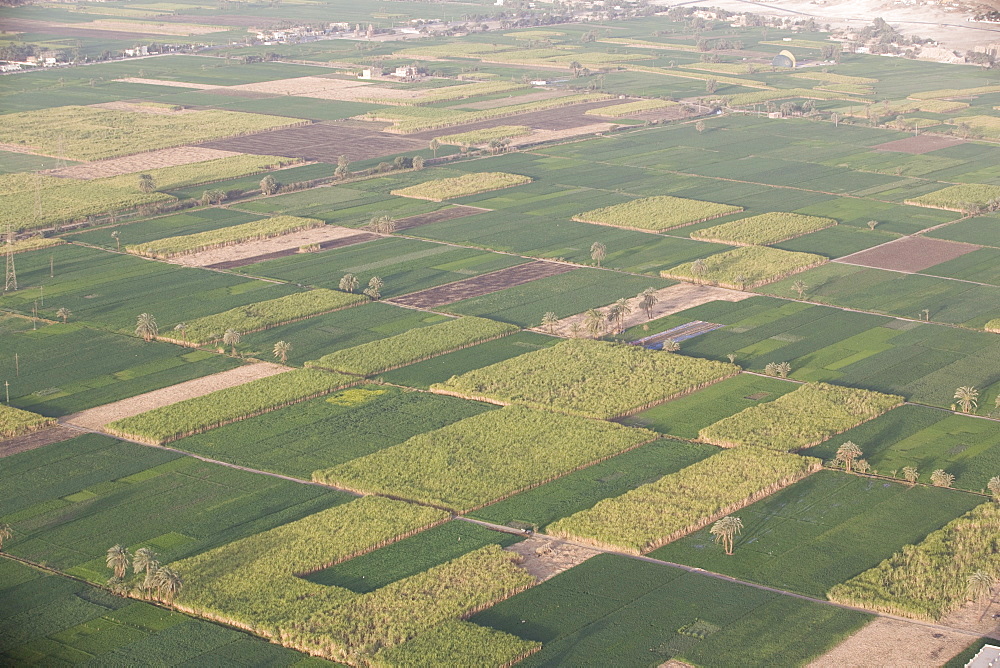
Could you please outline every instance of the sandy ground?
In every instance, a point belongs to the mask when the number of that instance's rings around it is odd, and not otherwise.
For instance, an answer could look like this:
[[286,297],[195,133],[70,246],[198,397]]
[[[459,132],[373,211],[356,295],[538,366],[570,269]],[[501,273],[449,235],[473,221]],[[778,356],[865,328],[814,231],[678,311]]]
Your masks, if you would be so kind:
[[[652,309],[652,319],[668,315],[712,301],[724,301],[737,302],[756,295],[751,293],[710,286],[682,283],[656,291],[657,302]],[[587,333],[585,312],[560,320],[553,328],[551,333],[566,337],[572,336],[574,322],[579,328],[579,335]],[[625,328],[637,326],[649,320],[646,312],[639,307],[640,297],[634,297],[628,301],[633,311],[625,320]],[[535,327],[535,331],[549,333],[549,328]],[[610,305],[596,309],[605,314]]]
[[42,172],[46,175],[52,176],[88,180],[147,171],[156,168],[176,166],[241,155],[237,152],[190,146],[183,146],[88,163]]
[[0,441],[0,458],[23,452],[68,439],[80,435],[80,431],[57,425],[52,427],[18,437]]
[[530,574],[542,581],[546,580],[587,560],[601,552],[593,549],[540,536],[534,536],[504,549],[524,556],[524,561],[520,566]]
[[183,36],[208,34],[229,30],[225,27],[204,25],[133,21],[110,19],[100,19],[89,22],[65,24],[57,23],[52,23],[52,27],[72,28],[78,30],[116,31],[134,33]]
[[345,101],[351,101],[368,98],[401,99],[412,99],[420,96],[425,91],[381,87],[368,81],[337,79],[312,76],[308,76],[232,86],[226,89],[234,91],[245,91],[278,95],[285,95]]
[[247,242],[170,258],[169,262],[186,266],[202,267],[254,257],[289,249],[296,249],[304,245],[320,243],[326,241],[360,235],[368,233],[362,230],[327,225],[267,239]]
[[117,79],[113,81],[161,86],[185,88],[205,90],[221,88],[217,85],[201,84],[176,81],[145,78],[129,77]]
[[110,422],[142,413],[188,399],[205,395],[215,391],[244,384],[251,381],[289,371],[291,368],[277,364],[261,362],[246,365],[230,370],[195,379],[119,401],[90,409],[61,418],[60,422],[88,429],[97,429]]
[[608,122],[604,122],[563,129],[553,130],[535,129],[530,135],[512,139],[511,146],[515,147],[527,144],[534,144],[539,142],[556,140],[610,131],[615,128],[618,124]]

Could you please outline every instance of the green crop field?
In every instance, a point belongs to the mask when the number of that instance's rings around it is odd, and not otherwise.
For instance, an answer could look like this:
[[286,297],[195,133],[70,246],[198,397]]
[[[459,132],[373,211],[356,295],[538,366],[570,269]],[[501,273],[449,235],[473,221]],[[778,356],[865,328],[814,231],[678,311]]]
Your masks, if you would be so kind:
[[2,560],[0,564],[0,594],[6,600],[0,611],[0,661],[22,664],[35,663],[61,665],[94,662],[105,664],[138,664],[156,656],[158,661],[176,666],[187,662],[226,666],[247,665],[247,661],[275,666],[320,666],[322,662],[240,632],[138,601],[123,600],[95,587],[42,572],[14,561]]
[[100,435],[86,435],[5,458],[0,476],[3,514],[0,522],[12,524],[16,536],[3,544],[8,553],[49,565],[94,582],[103,583],[111,576],[104,563],[107,549],[117,543],[134,549],[145,545],[155,550],[163,563],[197,553],[256,531],[262,531],[352,498],[341,493],[210,464],[174,453],[121,442]]
[[[186,211],[182,213],[148,219],[109,229],[93,230],[67,235],[66,239],[109,249],[117,249],[119,240],[122,245],[140,244],[164,238],[164,236],[178,236],[202,232],[250,222],[259,219],[257,215],[220,208],[211,207]],[[118,232],[117,240],[112,236],[112,232]]]
[[[519,664],[525,666],[590,666],[659,664],[674,658],[695,665],[721,666],[726,665],[761,666],[803,664],[823,653],[870,620],[870,615],[795,599],[674,568],[610,555],[600,555],[558,576],[472,617],[470,621],[544,643],[543,650]],[[677,632],[699,623],[705,636],[700,639]]]
[[981,502],[981,497],[929,487],[915,487],[831,471],[822,471],[733,514],[743,521],[744,529],[736,540],[733,556],[727,556],[708,531],[704,529],[656,550],[649,556],[725,574],[740,579],[822,598],[828,589],[874,566],[905,545],[915,542]]

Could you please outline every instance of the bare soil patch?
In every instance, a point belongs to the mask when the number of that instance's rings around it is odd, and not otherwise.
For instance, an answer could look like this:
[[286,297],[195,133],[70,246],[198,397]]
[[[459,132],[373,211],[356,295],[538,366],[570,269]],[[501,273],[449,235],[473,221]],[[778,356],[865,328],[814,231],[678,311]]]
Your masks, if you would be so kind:
[[401,231],[432,223],[464,217],[488,211],[490,209],[461,205],[453,205],[448,207],[434,212],[407,217],[396,221],[396,231]]
[[[659,290],[654,293],[658,301],[651,310],[652,318],[639,306],[641,300],[638,296],[627,300],[632,312],[625,320],[625,328],[637,326],[651,319],[655,319],[713,301],[721,301],[738,302],[756,295],[752,293],[711,286],[681,283]],[[587,331],[585,312],[559,320],[551,329],[539,327],[532,328],[536,331],[567,337],[574,336],[574,328],[579,335]],[[606,315],[609,305],[595,310]]]
[[356,124],[342,126],[337,122],[324,122],[244,136],[210,141],[199,145],[204,147],[260,155],[273,155],[298,158],[336,164],[340,155],[345,155],[353,162],[427,148],[427,141],[405,136],[364,129]]
[[900,152],[910,154],[922,154],[964,143],[962,140],[946,137],[927,135],[919,135],[880,144],[872,147],[878,151]]
[[176,81],[133,77],[127,77],[125,78],[115,79],[114,81],[172,87],[187,88],[203,90],[207,90],[220,88],[220,86],[214,85],[193,83]]
[[275,95],[285,95],[344,101],[352,101],[369,98],[379,98],[395,100],[406,100],[419,97],[423,91],[382,87],[368,81],[341,79],[313,76],[306,76],[240,85],[227,87],[233,91],[260,93]]
[[538,130],[563,130],[595,125],[595,117],[583,114],[588,110],[621,103],[616,99],[571,105],[543,111],[531,112],[484,121],[419,132],[405,135],[409,137],[427,140],[446,134],[453,134],[494,127],[498,125],[523,125]]
[[609,122],[602,122],[556,130],[535,129],[530,135],[512,139],[510,145],[516,147],[569,138],[611,131],[619,125]]
[[919,272],[946,261],[951,260],[981,248],[977,245],[928,238],[911,236],[891,241],[866,250],[836,259],[835,262],[909,273]]
[[92,30],[161,35],[171,35],[182,36],[207,34],[225,31],[226,27],[196,24],[184,24],[156,22],[145,22],[108,19],[98,19],[90,22],[66,24],[52,23],[53,27],[88,31]]
[[87,429],[99,429],[110,422],[142,413],[188,399],[205,395],[215,391],[244,384],[251,381],[289,371],[290,367],[264,362],[259,362],[188,381],[133,397],[80,412],[61,418],[60,422]]
[[877,618],[828,652],[809,664],[809,668],[873,668],[878,667],[909,668],[915,666],[939,666],[966,648],[976,638],[962,633],[939,630],[934,628],[887,618]]
[[480,110],[491,109],[516,104],[545,100],[575,94],[575,91],[565,91],[553,90],[551,91],[543,91],[521,95],[513,95],[506,97],[472,103],[454,105],[459,108]]
[[392,303],[417,308],[431,309],[465,299],[493,293],[511,287],[571,271],[578,267],[570,265],[541,261],[535,261],[432,288],[392,299]]
[[598,550],[575,544],[536,535],[504,549],[519,554],[524,557],[524,561],[519,566],[540,581],[545,581],[566,570],[580,564],[601,552]]
[[251,241],[173,257],[169,262],[186,266],[222,268],[216,265],[245,261],[245,264],[253,263],[256,258],[276,253],[293,254],[302,246],[340,240],[344,240],[363,235],[374,236],[356,229],[328,225],[320,227],[303,230],[271,238]]
[[44,172],[46,175],[87,180],[141,172],[163,167],[170,167],[241,155],[236,152],[190,146],[182,146],[129,156],[82,164]]
[[3,22],[5,30],[9,33],[15,32],[40,33],[51,34],[68,37],[83,37],[96,39],[115,40],[125,41],[134,43],[138,37],[157,37],[156,33],[143,33],[137,29],[125,30],[118,30],[81,27],[88,24],[63,24],[55,22],[5,17]]
[[0,441],[0,458],[23,452],[66,440],[80,435],[80,431],[57,425],[52,427],[18,437]]

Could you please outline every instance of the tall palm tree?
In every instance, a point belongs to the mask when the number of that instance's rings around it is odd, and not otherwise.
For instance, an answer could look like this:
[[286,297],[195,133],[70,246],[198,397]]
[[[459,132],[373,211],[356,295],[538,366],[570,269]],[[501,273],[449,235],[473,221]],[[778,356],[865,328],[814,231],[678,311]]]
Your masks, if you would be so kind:
[[715,541],[722,544],[727,555],[733,555],[734,539],[735,535],[740,534],[743,527],[741,519],[733,516],[727,516],[714,523],[710,530],[710,534],[715,535]]
[[847,441],[838,448],[835,459],[845,464],[845,469],[849,474],[852,470],[852,466],[855,460],[863,454],[860,448],[856,444],[851,441]]
[[903,474],[904,478],[911,486],[915,485],[919,477],[919,473],[916,467],[908,466],[902,469]]
[[232,356],[236,356],[236,346],[241,340],[241,334],[233,329],[230,328],[226,330],[222,338],[223,345],[231,345],[231,352]]
[[117,544],[107,550],[106,562],[107,566],[112,569],[116,578],[123,579],[130,563],[130,554],[128,549],[118,544]]
[[942,469],[938,469],[932,472],[931,477],[932,484],[935,486],[944,487],[949,487],[954,483],[955,476],[946,472]]
[[[988,482],[987,486],[994,498],[998,502],[1000,502],[1000,476],[994,476]],[[2,546],[2,541],[0,541],[0,546]]]
[[5,524],[0,524],[0,551],[3,547],[3,542],[12,538],[13,536],[13,531],[11,525],[7,523],[3,523]]
[[978,602],[988,599],[997,583],[996,577],[991,574],[981,570],[978,570],[967,577],[967,593],[968,597],[971,601]]
[[621,298],[616,301],[614,305],[616,308],[616,318],[619,332],[624,331],[625,327],[625,320],[632,312],[632,308],[627,298]]
[[652,308],[658,303],[658,299],[656,296],[656,288],[650,287],[645,289],[639,294],[640,300],[639,306],[646,312],[648,321],[652,319]]
[[800,280],[796,280],[792,285],[792,289],[796,291],[800,299],[803,299],[804,293],[808,288],[804,282]]
[[146,342],[150,341],[158,335],[158,326],[153,315],[148,313],[142,313],[137,318],[137,324],[135,330],[136,336],[141,336]]
[[971,386],[963,386],[956,389],[954,396],[963,413],[972,413],[978,406],[978,401],[979,393],[977,389]]
[[355,274],[349,273],[340,278],[339,289],[346,292],[352,293],[359,287],[359,281]]
[[114,238],[116,242],[117,246],[117,251],[120,251],[120,230],[116,230],[111,233],[112,238]]
[[363,294],[374,300],[379,300],[381,297],[381,289],[384,287],[384,283],[381,278],[377,276],[374,276],[369,280],[368,287],[363,290]]
[[394,218],[387,214],[377,215],[372,217],[366,227],[369,231],[380,234],[390,234],[396,230],[396,222]]
[[145,589],[151,588],[154,576],[159,567],[159,563],[156,553],[150,548],[143,547],[138,549],[133,558],[132,568],[135,574],[145,573],[145,575],[142,587]]
[[273,351],[274,357],[280,359],[281,363],[286,363],[288,355],[292,348],[291,344],[285,341],[279,341],[274,344]]
[[173,329],[180,332],[185,343],[186,343],[186,331],[188,327],[188,324],[184,322],[176,324]]
[[553,334],[555,325],[558,323],[558,318],[555,312],[546,312],[543,316],[541,322],[542,327],[545,327],[550,334]]
[[600,267],[602,262],[606,257],[607,253],[606,245],[600,242],[594,242],[592,245],[590,250],[592,259],[596,262],[598,267]]
[[696,277],[704,275],[707,271],[707,265],[703,259],[698,259],[691,263],[691,273]]
[[679,342],[673,339],[668,339],[661,345],[661,350],[665,352],[676,352],[680,350],[681,346]]
[[159,592],[161,597],[168,601],[172,601],[182,588],[183,582],[179,574],[167,567],[163,567],[158,569],[153,577],[152,584]]
[[68,318],[71,314],[71,312],[67,307],[62,307],[56,312],[57,317],[63,318],[64,325],[66,323]]
[[604,317],[600,312],[593,308],[586,311],[585,316],[586,328],[594,338],[597,338],[604,327]]
[[138,186],[142,193],[152,193],[155,189],[155,181],[152,175],[148,174],[140,174],[138,178]]

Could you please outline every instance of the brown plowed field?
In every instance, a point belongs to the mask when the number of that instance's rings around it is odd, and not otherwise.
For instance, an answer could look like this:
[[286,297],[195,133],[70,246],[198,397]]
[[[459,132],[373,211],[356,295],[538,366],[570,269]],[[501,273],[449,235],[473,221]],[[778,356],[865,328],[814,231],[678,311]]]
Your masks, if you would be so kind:
[[[207,265],[206,267],[212,269],[230,269],[249,265],[298,253],[298,248],[290,248],[259,255]],[[378,235],[369,233],[361,233],[351,236],[320,242],[320,250],[328,250],[357,244],[382,238]]]
[[936,265],[956,258],[980,248],[977,245],[912,236],[896,240],[834,260],[835,262],[910,273],[919,272]]
[[276,155],[286,157],[295,157],[335,164],[340,155],[345,155],[353,162],[427,148],[427,141],[404,136],[362,129],[353,124],[350,128],[336,123],[315,123],[309,125],[202,143],[202,147],[260,155]]
[[395,231],[400,231],[432,223],[464,217],[485,212],[490,210],[481,208],[461,205],[455,205],[434,212],[407,217],[396,221]]
[[535,261],[410,294],[390,300],[396,304],[412,307],[429,309],[463,300],[488,294],[543,278],[569,272],[577,268],[570,265],[541,261]]
[[454,134],[494,127],[498,125],[521,125],[543,130],[562,130],[595,124],[600,121],[600,117],[588,116],[583,113],[588,110],[621,103],[618,99],[613,99],[568,106],[536,112],[532,112],[474,123],[443,128],[405,135],[406,137],[421,139],[425,142],[433,138],[446,134]]
[[7,440],[0,441],[0,458],[35,449],[40,447],[72,438],[81,434],[79,431],[61,426],[56,426]]
[[921,135],[888,142],[874,146],[875,150],[882,151],[901,152],[911,154],[923,154],[959,144],[964,143],[962,140],[945,137],[926,135]]

